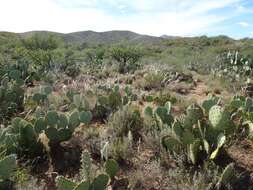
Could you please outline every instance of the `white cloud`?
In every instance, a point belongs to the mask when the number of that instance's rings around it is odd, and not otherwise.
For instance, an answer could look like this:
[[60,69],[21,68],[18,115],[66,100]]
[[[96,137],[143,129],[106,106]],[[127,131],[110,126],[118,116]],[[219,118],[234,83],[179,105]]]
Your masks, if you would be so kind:
[[238,23],[241,27],[249,27],[251,25],[249,23],[242,21]]
[[234,13],[226,14],[214,14],[213,11],[230,6],[242,0],[204,0],[200,1],[192,0],[129,0],[44,0],[0,0],[0,30],[19,32],[34,30],[48,30],[67,33],[68,32],[87,30],[103,31],[112,30],[130,30],[144,34],[157,35],[167,34],[170,35],[196,35],[206,33],[217,29],[218,24],[232,17]]
[[252,8],[248,8],[247,5],[239,5],[236,7],[236,11],[238,11],[240,13],[253,13],[253,9]]

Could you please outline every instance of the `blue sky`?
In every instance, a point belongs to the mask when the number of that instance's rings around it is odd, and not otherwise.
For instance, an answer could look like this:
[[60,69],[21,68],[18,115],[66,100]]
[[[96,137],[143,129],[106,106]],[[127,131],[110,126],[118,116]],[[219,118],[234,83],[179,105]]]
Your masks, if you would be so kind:
[[206,35],[210,36],[219,35],[227,35],[236,38],[253,37],[253,0],[0,0],[0,31],[4,31],[21,32],[33,30],[47,30],[66,33],[70,32],[88,30],[100,31],[117,30],[130,30],[135,32],[157,36],[163,35],[186,36],[191,36]]

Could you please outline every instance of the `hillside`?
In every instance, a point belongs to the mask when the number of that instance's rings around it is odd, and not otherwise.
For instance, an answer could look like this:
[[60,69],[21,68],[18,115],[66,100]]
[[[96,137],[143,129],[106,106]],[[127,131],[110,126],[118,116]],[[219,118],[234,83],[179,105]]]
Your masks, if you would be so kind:
[[[104,32],[84,31],[76,32],[64,34],[65,33],[60,33],[48,31],[28,31],[30,32],[18,33],[9,33],[11,37],[12,36],[19,36],[22,38],[27,38],[32,36],[35,34],[41,36],[54,35],[61,38],[66,42],[71,43],[77,43],[82,44],[80,43],[95,44],[109,44],[123,42],[128,42],[136,44],[152,44],[161,42],[164,40],[163,38],[140,34],[129,31],[110,31]],[[8,32],[0,32],[0,38],[3,34],[4,35],[8,34]]]
[[136,32],[126,31],[115,30],[113,31],[100,32],[90,31],[82,31],[70,33],[60,33],[49,31],[30,31],[22,33],[2,32],[0,30],[0,42],[5,43],[3,42],[16,41],[20,38],[28,38],[34,35],[44,36],[53,35],[58,37],[62,39],[67,43],[71,43],[84,44],[82,43],[91,44],[111,44],[123,42],[126,42],[134,44],[141,44],[146,45],[151,44],[151,45],[155,44],[158,45],[171,43],[176,46],[181,45],[192,45],[196,43],[201,46],[212,45],[230,44],[228,43],[237,44],[243,43],[250,44],[252,41],[252,39],[248,38],[247,39],[235,40],[226,36],[208,37],[204,36],[194,37],[187,37],[173,36],[163,35],[159,37],[152,36],[135,33]]
[[116,43],[124,41],[126,41],[134,43],[153,43],[160,42],[163,40],[162,39],[157,37],[145,35],[138,34],[130,31],[116,31],[100,32],[88,31],[85,31],[81,32],[76,32],[63,35],[63,38],[68,42],[90,43],[99,43],[103,44],[112,43]]

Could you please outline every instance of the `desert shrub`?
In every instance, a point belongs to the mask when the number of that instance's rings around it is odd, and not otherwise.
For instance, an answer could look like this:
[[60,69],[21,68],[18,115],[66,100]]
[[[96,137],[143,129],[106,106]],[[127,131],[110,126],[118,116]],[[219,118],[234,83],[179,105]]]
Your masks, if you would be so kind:
[[75,78],[80,74],[80,66],[78,64],[74,63],[72,64],[67,66],[66,70],[65,71],[66,75],[70,77]]
[[133,145],[133,140],[130,132],[129,135],[126,137],[120,138],[116,138],[110,143],[109,152],[110,156],[115,159],[118,160],[123,161],[130,160],[133,154],[134,154]]
[[140,135],[140,130],[142,129],[143,125],[143,121],[138,110],[134,110],[134,109],[128,106],[125,106],[121,109],[120,109],[110,116],[108,120],[108,127],[112,129],[113,133],[116,137],[122,137],[122,138],[128,135],[129,132],[131,132],[134,138],[134,139],[138,139],[138,138]]
[[22,43],[22,48],[20,49],[20,53],[28,60],[32,62],[36,71],[40,73],[41,76],[51,70],[55,67],[54,62],[55,64],[55,59],[58,55],[58,52],[56,51],[59,46],[59,39],[52,35],[46,36],[33,35],[33,36],[23,40]]
[[175,104],[177,100],[174,96],[172,96],[170,92],[166,90],[161,90],[154,94],[150,95],[144,97],[144,100],[148,102],[152,102],[152,101],[157,105],[161,106],[165,104],[167,102],[172,102],[170,103]]
[[160,89],[166,85],[167,84],[176,79],[180,73],[176,72],[172,70],[171,66],[164,64],[159,64],[156,66],[152,65],[148,67],[148,68],[143,76],[136,81],[136,85],[141,88],[146,89],[144,90]]
[[112,58],[113,59],[118,62],[118,69],[119,73],[125,73],[133,71],[135,71],[139,66],[137,63],[140,59],[142,56],[142,54],[139,48],[130,46],[129,46],[118,45],[111,48],[110,54]]
[[89,49],[85,51],[85,56],[87,61],[91,66],[100,65],[102,64],[104,59],[105,55],[106,52],[104,48],[99,47],[95,48]]

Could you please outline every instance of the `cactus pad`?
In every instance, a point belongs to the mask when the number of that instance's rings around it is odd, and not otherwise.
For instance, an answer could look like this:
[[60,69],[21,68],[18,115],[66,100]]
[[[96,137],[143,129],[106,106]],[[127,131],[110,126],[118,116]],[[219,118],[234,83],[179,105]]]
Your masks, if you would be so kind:
[[117,162],[115,160],[111,159],[110,159],[106,161],[105,165],[106,173],[112,178],[116,175],[119,170],[119,166]]

